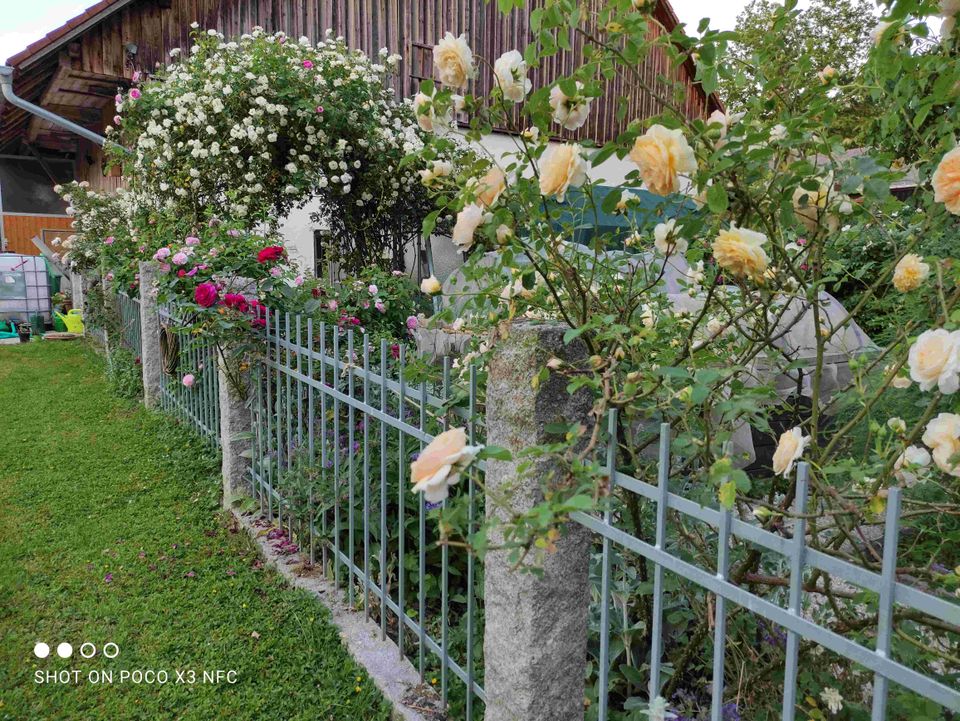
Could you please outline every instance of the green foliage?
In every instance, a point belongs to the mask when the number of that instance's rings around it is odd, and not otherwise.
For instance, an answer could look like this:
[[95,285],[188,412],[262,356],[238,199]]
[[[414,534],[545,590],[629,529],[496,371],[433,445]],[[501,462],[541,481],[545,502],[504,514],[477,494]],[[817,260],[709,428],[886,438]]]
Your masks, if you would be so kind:
[[135,400],[141,397],[143,392],[142,371],[139,358],[126,348],[120,347],[111,350],[107,363],[106,371],[107,381],[112,392],[119,397],[130,400]]
[[[866,0],[815,0],[803,8],[784,11],[784,4],[773,0],[752,0],[738,16],[735,39],[730,44],[719,86],[721,96],[731,111],[739,112],[760,96],[772,117],[787,109],[797,110],[813,84],[818,83],[817,74],[828,67],[836,71],[829,84],[846,88],[837,96],[838,110],[832,122],[835,132],[857,144],[865,139],[864,130],[869,119],[879,115],[878,96],[871,97],[862,87],[862,73],[872,41],[871,32],[877,21],[873,3]],[[795,9],[796,2],[787,4]]]

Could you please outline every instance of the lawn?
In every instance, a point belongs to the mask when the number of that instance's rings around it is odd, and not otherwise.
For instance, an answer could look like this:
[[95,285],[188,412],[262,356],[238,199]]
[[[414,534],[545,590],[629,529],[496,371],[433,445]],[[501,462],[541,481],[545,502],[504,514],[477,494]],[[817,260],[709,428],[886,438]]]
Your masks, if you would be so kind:
[[[79,343],[36,342],[27,346],[0,346],[0,696],[0,719],[311,719],[363,721],[389,718],[389,706],[347,653],[322,607],[303,593],[287,587],[276,573],[262,567],[251,541],[219,509],[218,462],[201,441],[166,418],[109,395],[100,360]],[[73,645],[72,658],[60,659],[55,650],[62,641]],[[33,652],[38,641],[50,645],[50,655],[40,660]],[[105,643],[115,643],[120,653],[112,660],[101,655]],[[87,660],[79,655],[82,643],[94,644],[97,654]],[[69,683],[36,682],[52,670]],[[93,683],[99,672],[113,672],[112,682]],[[136,684],[135,671],[146,675]]]

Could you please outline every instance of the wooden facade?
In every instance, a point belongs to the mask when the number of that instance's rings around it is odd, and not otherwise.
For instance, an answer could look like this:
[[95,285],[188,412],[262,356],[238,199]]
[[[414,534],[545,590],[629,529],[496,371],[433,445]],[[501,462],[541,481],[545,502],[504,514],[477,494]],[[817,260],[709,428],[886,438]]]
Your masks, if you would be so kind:
[[6,243],[6,250],[10,252],[31,255],[40,255],[40,251],[32,241],[34,237],[49,237],[50,233],[44,231],[59,231],[58,235],[65,237],[73,232],[71,228],[72,219],[68,216],[36,215],[28,214],[2,213],[3,236]]
[[[500,15],[494,3],[486,0],[105,0],[8,61],[18,69],[14,83],[19,95],[100,132],[113,113],[113,97],[118,87],[126,86],[133,71],[148,71],[168,59],[171,48],[189,48],[190,24],[196,21],[204,28],[217,28],[230,38],[258,25],[270,32],[283,31],[294,37],[321,38],[326,27],[345,37],[348,44],[373,55],[382,47],[402,55],[397,94],[406,97],[416,91],[420,78],[432,75],[432,45],[447,31],[466,34],[473,51],[491,65],[482,65],[475,90],[483,92],[490,88],[492,62],[507,49],[523,49],[530,39],[529,10]],[[31,148],[41,152],[65,154],[76,159],[78,178],[88,179],[95,188],[114,189],[121,180],[104,174],[98,148],[15,108],[0,108],[0,152],[22,153]],[[653,97],[619,78],[609,84],[604,100],[595,102],[587,124],[573,136],[602,142],[615,136],[624,123],[615,118],[619,98],[627,98],[627,120],[648,117],[660,111]],[[693,81],[691,64],[671,69],[663,52],[652,53],[641,69],[647,83],[663,86],[659,76],[674,76],[687,84],[686,109],[690,116],[702,116],[719,106],[714,97],[707,97]],[[557,54],[531,74],[536,86],[573,70],[583,42],[575,36],[573,52]],[[669,31],[678,22],[667,0],[660,0],[654,16]]]

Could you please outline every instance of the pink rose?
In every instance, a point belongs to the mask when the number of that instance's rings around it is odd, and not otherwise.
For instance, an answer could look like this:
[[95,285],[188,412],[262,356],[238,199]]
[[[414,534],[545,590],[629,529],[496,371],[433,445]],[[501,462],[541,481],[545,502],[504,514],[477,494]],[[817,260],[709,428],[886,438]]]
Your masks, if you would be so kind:
[[182,384],[188,388],[192,388],[195,382],[195,376],[192,374],[186,374],[182,379]]
[[216,285],[210,282],[203,282],[198,285],[195,290],[194,297],[195,301],[202,307],[208,308],[214,305],[219,299],[219,294]]
[[302,64],[305,69],[312,69],[314,66],[313,62],[309,60],[304,60]]
[[418,317],[411,315],[406,320],[406,325],[408,329],[413,330],[418,327]]
[[181,251],[171,257],[171,262],[176,265],[182,265],[186,263],[188,259],[188,256],[185,252]]
[[130,97],[135,100],[140,98],[141,96],[141,92],[138,88],[133,88],[130,92]]
[[372,295],[376,295],[378,292],[378,287],[374,284],[372,284],[368,286],[368,292]]
[[193,236],[189,236],[184,239],[187,246],[195,246],[200,244],[200,239]]
[[103,243],[108,246],[114,244],[115,240],[114,236],[109,236],[104,239]]
[[375,304],[375,308],[381,313],[385,313],[386,309],[385,305],[382,301],[378,300]]
[[154,259],[158,261],[163,261],[171,255],[171,250],[167,247],[161,247],[154,255]]

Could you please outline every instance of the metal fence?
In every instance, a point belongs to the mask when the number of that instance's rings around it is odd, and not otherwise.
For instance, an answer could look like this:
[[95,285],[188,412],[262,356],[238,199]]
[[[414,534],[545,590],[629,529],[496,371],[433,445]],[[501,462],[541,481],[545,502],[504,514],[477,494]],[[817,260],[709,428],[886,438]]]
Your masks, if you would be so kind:
[[[715,596],[713,626],[712,721],[722,721],[725,684],[726,622],[733,604],[783,629],[786,634],[782,719],[791,721],[796,715],[800,643],[807,640],[874,673],[871,721],[886,720],[889,681],[953,711],[960,711],[960,690],[942,679],[951,677],[929,666],[918,670],[917,664],[894,658],[892,647],[897,609],[903,619],[917,618],[915,612],[944,624],[945,633],[960,626],[960,605],[897,581],[897,561],[900,521],[900,488],[890,488],[886,504],[881,570],[879,574],[807,546],[806,525],[809,468],[799,463],[793,527],[789,537],[768,531],[735,516],[732,511],[709,508],[670,491],[670,429],[665,423],[660,429],[657,485],[617,472],[616,414],[609,414],[607,468],[613,487],[652,505],[656,540],[651,544],[623,530],[618,516],[610,509],[601,516],[576,511],[571,518],[597,534],[602,543],[600,614],[599,720],[604,721],[609,715],[608,701],[610,662],[611,563],[617,546],[654,563],[652,637],[649,659],[649,697],[660,695],[665,635],[664,603],[667,595],[665,574],[670,573]],[[868,592],[863,602],[876,617],[873,649],[819,624],[804,612],[804,572],[810,568],[828,575],[833,583],[846,583]],[[787,560],[789,584],[781,604],[730,581],[731,550],[740,547],[768,550]],[[668,513],[673,512],[673,524],[700,523],[713,533],[717,554],[714,568],[704,568],[669,550]]]
[[118,293],[118,300],[120,315],[120,334],[121,342],[138,358],[142,355],[140,303],[139,297],[131,297],[124,293]]
[[[252,409],[255,432],[251,491],[268,517],[278,520],[286,535],[345,590],[349,601],[379,624],[381,637],[391,636],[428,681],[436,672],[442,697],[452,705],[450,718],[478,719],[485,698],[482,682],[482,567],[469,555],[437,543],[436,523],[427,523],[430,507],[410,490],[406,477],[409,462],[438,433],[453,424],[465,425],[471,443],[483,440],[476,369],[470,368],[466,387],[452,385],[450,365],[444,365],[442,382],[414,382],[402,347],[395,358],[385,341],[375,346],[368,337],[288,314],[268,314],[265,359],[254,368]],[[602,721],[610,717],[612,561],[624,551],[653,563],[652,620],[648,690],[652,698],[663,692],[666,646],[677,647],[664,617],[678,580],[713,603],[712,720],[724,719],[727,619],[736,607],[785,634],[782,718],[789,721],[797,716],[799,654],[817,646],[874,674],[872,721],[884,720],[890,681],[947,709],[960,710],[960,692],[933,668],[910,659],[897,659],[892,644],[898,619],[927,617],[948,629],[960,626],[960,605],[896,580],[900,505],[899,489],[889,489],[880,574],[806,545],[807,466],[799,465],[794,527],[778,534],[725,510],[708,507],[670,491],[670,428],[661,428],[657,483],[650,483],[618,472],[616,444],[610,441],[606,460],[615,490],[632,497],[653,520],[655,539],[644,540],[624,529],[624,513],[613,505],[602,514],[574,513],[572,519],[594,532],[600,567],[595,589],[598,629],[591,643],[598,648],[598,708],[590,712]],[[872,647],[836,632],[810,614],[804,574],[813,571],[828,574],[833,583],[864,590],[863,605],[876,617]],[[762,594],[730,578],[731,558],[751,547],[778,557],[788,572],[781,591]],[[696,522],[716,548],[716,564],[698,563],[671,544],[671,528]],[[471,529],[484,508],[474,476],[466,478]],[[610,438],[615,439],[616,418],[610,415]]]
[[[303,552],[344,590],[349,603],[378,625],[382,638],[391,637],[427,683],[435,682],[452,718],[476,719],[484,714],[482,567],[471,553],[438,542],[439,532],[423,496],[409,492],[408,465],[435,436],[453,425],[464,426],[471,445],[484,441],[482,388],[478,390],[478,370],[472,366],[454,376],[446,358],[441,380],[433,380],[396,345],[290,314],[267,312],[263,356],[252,365],[250,401],[253,426],[251,492],[264,514],[282,530],[281,543]],[[801,658],[812,649],[820,649],[873,675],[871,721],[886,720],[891,682],[946,709],[960,713],[955,671],[898,653],[894,643],[905,623],[924,619],[948,635],[960,629],[960,604],[898,580],[897,558],[901,515],[900,489],[889,489],[878,573],[807,545],[808,466],[799,463],[793,513],[776,532],[740,515],[693,501],[671,476],[670,428],[662,425],[655,484],[618,471],[617,417],[610,413],[605,463],[612,487],[611,504],[601,513],[574,512],[570,518],[595,533],[594,632],[591,642],[597,703],[587,716],[602,721],[624,714],[610,703],[614,663],[622,648],[610,641],[616,625],[626,623],[627,608],[616,599],[618,575],[631,564],[652,563],[647,664],[634,655],[629,661],[652,699],[664,692],[663,679],[673,672],[665,657],[681,643],[667,617],[677,598],[700,597],[712,611],[712,675],[709,686],[711,721],[724,719],[728,664],[728,618],[741,613],[782,633],[782,720],[792,721],[802,703]],[[201,337],[181,331],[191,323],[175,305],[159,306],[164,352],[161,400],[163,408],[196,427],[200,433],[219,445],[220,412],[216,349]],[[861,606],[866,631],[855,637],[834,631],[815,607],[817,577],[845,587]],[[772,592],[731,577],[731,565],[751,549],[765,555],[767,566],[782,569],[782,584]],[[483,463],[466,472],[459,492],[467,495],[468,530],[473,531],[485,511],[481,489]],[[121,294],[122,340],[132,351],[141,352],[138,301]],[[677,543],[678,530],[693,526],[715,554],[715,560],[694,557]],[[627,504],[644,517],[650,535],[637,533],[628,521]]]
[[[479,437],[476,368],[468,370],[466,387],[458,390],[461,407],[452,408],[453,388],[449,363],[445,364],[442,382],[411,382],[405,351],[362,335],[286,314],[272,313],[267,316],[265,360],[254,369],[252,410],[255,433],[251,489],[266,516],[278,520],[291,538],[345,590],[348,600],[379,625],[381,638],[391,637],[418,669],[422,680],[435,683],[445,703],[450,702],[453,718],[479,719],[485,697],[480,673],[483,635],[481,567],[472,554],[437,545],[437,524],[426,522],[430,509],[420,494],[412,494],[407,479],[409,461],[438,433],[453,424],[464,425],[470,443]],[[471,527],[484,509],[477,493],[477,467],[462,482],[469,499],[469,522]]]
[[161,328],[161,348],[163,352],[163,370],[160,388],[161,405],[164,410],[190,424],[202,435],[215,445],[220,447],[220,414],[217,348],[202,337],[185,331],[190,319],[185,317],[182,310],[173,304],[158,305],[158,312]]

